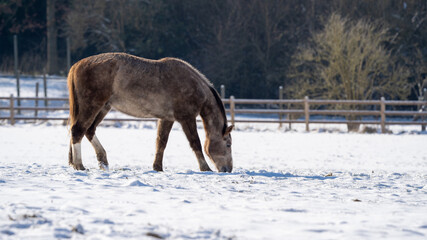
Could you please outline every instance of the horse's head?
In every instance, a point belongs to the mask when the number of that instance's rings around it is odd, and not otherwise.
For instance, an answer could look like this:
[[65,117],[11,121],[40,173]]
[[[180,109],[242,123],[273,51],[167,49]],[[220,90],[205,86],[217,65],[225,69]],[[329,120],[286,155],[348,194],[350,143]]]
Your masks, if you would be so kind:
[[225,131],[222,135],[215,138],[211,138],[206,140],[205,145],[205,151],[210,158],[214,163],[219,172],[231,172],[233,167],[232,153],[231,149],[232,141],[230,133],[235,125],[230,125],[232,126],[227,127]]

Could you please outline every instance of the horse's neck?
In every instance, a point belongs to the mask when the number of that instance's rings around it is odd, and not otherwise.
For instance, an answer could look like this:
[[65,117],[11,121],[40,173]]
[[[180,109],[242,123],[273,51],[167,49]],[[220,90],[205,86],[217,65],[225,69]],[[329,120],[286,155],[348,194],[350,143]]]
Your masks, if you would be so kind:
[[221,137],[222,136],[222,132],[224,125],[224,120],[221,112],[218,105],[215,101],[216,100],[207,101],[200,114],[202,118],[206,132],[206,135],[209,139]]

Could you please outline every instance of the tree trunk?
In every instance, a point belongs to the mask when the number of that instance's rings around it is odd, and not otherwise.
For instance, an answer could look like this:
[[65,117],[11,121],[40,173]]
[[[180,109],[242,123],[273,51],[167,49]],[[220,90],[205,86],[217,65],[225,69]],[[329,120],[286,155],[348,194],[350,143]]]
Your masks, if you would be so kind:
[[[352,123],[347,123],[348,132],[358,132],[360,128],[361,123],[350,122]],[[361,120],[361,116],[357,116],[351,115],[345,117],[349,121],[359,121]],[[349,110],[359,110],[359,107],[355,105],[349,105]]]
[[[348,132],[359,132],[360,126],[361,124],[360,123],[356,123],[352,122],[353,123],[347,123],[347,126]],[[357,121],[361,120],[361,117],[359,116],[350,116],[346,117],[347,120],[352,121]]]
[[46,0],[47,2],[47,73],[50,74],[54,74],[58,73],[58,64],[57,41],[57,30],[55,18],[55,0]]

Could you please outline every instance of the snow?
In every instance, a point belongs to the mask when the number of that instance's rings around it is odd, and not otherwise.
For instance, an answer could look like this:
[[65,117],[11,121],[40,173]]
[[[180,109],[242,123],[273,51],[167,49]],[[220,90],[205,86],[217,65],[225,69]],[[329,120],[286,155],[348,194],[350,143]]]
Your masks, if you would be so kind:
[[[36,97],[36,83],[39,83],[39,90],[38,97],[45,97],[43,76],[20,76],[20,97]],[[49,76],[46,78],[47,92],[46,90],[47,97],[54,98],[54,97],[63,98],[68,98],[66,78],[55,76]],[[9,97],[12,95],[17,98],[16,78],[9,76],[0,76],[0,97]],[[39,111],[37,116],[66,117],[68,113],[64,111],[49,112],[43,111]],[[65,106],[66,102],[64,101],[48,101],[48,107],[60,107]],[[30,107],[35,107],[35,100],[21,100],[20,102],[21,106]],[[20,115],[25,116],[34,116],[34,111],[22,111]],[[0,106],[9,106],[9,100],[0,100]],[[9,116],[9,110],[0,110],[0,116]],[[39,107],[44,106],[45,102],[41,100],[37,102]],[[18,106],[16,99],[15,101],[15,106]]]
[[[0,125],[0,239],[156,239],[160,238],[175,239],[427,239],[427,149],[425,145],[427,135],[410,133],[380,134],[351,134],[340,131],[286,131],[271,127],[241,125],[232,133],[234,165],[233,173],[199,172],[196,159],[179,125],[174,126],[164,156],[165,171],[160,173],[152,171],[156,132],[154,123],[123,124],[119,127],[103,126],[98,128],[97,134],[108,155],[111,170],[103,171],[98,169],[94,151],[87,139],[82,142],[83,163],[89,171],[76,171],[68,166],[68,129],[61,125],[41,123],[37,124]],[[199,126],[199,136],[204,139],[203,129]]]
[[[44,97],[43,77],[41,76],[36,77],[26,76],[20,76],[20,93],[21,97],[36,97],[36,83],[39,83],[39,97]],[[54,76],[48,76],[46,80],[47,86],[47,97],[68,97],[67,91],[67,87],[66,78]],[[0,76],[0,85],[1,89],[0,93],[0,97],[9,97],[12,93],[16,98],[17,94],[16,83],[16,78],[9,76]]]
[[[107,152],[110,164],[110,171],[99,170],[94,151],[86,138],[82,143],[83,163],[88,171],[75,171],[68,164],[69,135],[67,127],[58,122],[17,123],[14,127],[3,120],[0,124],[0,239],[260,239],[427,239],[427,153],[425,132],[419,132],[420,126],[391,126],[392,134],[375,134],[345,133],[345,125],[310,125],[311,132],[306,133],[302,124],[292,124],[293,130],[277,128],[278,124],[237,124],[237,130],[232,132],[234,165],[233,173],[199,172],[196,159],[179,125],[174,125],[164,156],[164,173],[152,171],[157,126],[152,122],[105,122],[98,128],[97,135]],[[48,97],[67,97],[66,80],[50,76],[48,80]],[[40,82],[40,97],[44,94],[42,77],[21,77],[21,96],[34,97],[35,82]],[[0,80],[0,97],[16,96],[15,78],[2,76]],[[48,114],[52,116],[67,116],[66,110]],[[204,131],[199,125],[199,135],[204,142]],[[23,105],[33,105],[35,101],[24,101]],[[124,117],[116,112],[109,116]],[[65,103],[50,103],[61,106]]]

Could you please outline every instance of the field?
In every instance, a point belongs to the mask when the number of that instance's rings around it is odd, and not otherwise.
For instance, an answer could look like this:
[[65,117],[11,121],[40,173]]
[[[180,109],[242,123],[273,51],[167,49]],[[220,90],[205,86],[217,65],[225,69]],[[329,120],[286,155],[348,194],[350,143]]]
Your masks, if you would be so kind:
[[[303,126],[293,125],[294,130],[278,129],[276,124],[238,124],[233,136],[234,169],[232,173],[200,172],[194,155],[178,124],[174,126],[165,152],[164,163],[165,171],[160,173],[152,171],[156,130],[156,123],[105,123],[98,130],[97,134],[107,151],[110,163],[110,171],[98,170],[94,152],[88,141],[83,141],[83,161],[88,171],[74,171],[68,164],[68,129],[59,122],[19,123],[12,127],[4,120],[0,125],[0,239],[244,239],[425,239],[427,235],[427,153],[425,132],[419,132],[419,127],[392,127],[393,134],[372,134],[346,133],[343,126],[313,126],[310,133],[303,132]],[[48,97],[67,97],[66,85],[64,80],[48,79]],[[14,78],[0,77],[0,96],[6,97],[15,92]],[[34,96],[35,82],[42,82],[41,78],[26,78],[21,83],[21,96]],[[203,129],[199,125],[199,136],[204,139]],[[56,112],[55,116],[66,116],[67,112]],[[35,104],[29,101],[22,104]]]
[[[0,239],[223,239],[425,239],[427,235],[427,150],[425,146],[427,135],[416,133],[396,131],[392,134],[350,134],[339,131],[289,131],[260,127],[240,126],[233,134],[234,169],[232,173],[199,172],[196,159],[178,124],[173,128],[165,154],[165,171],[160,173],[151,170],[156,132],[154,123],[126,124],[118,127],[106,126],[98,128],[98,137],[106,149],[110,163],[110,171],[98,170],[94,152],[88,141],[83,141],[83,162],[89,171],[74,171],[67,162],[69,136],[65,125],[43,124],[0,125]],[[198,132],[203,140],[204,133],[201,127]]]

